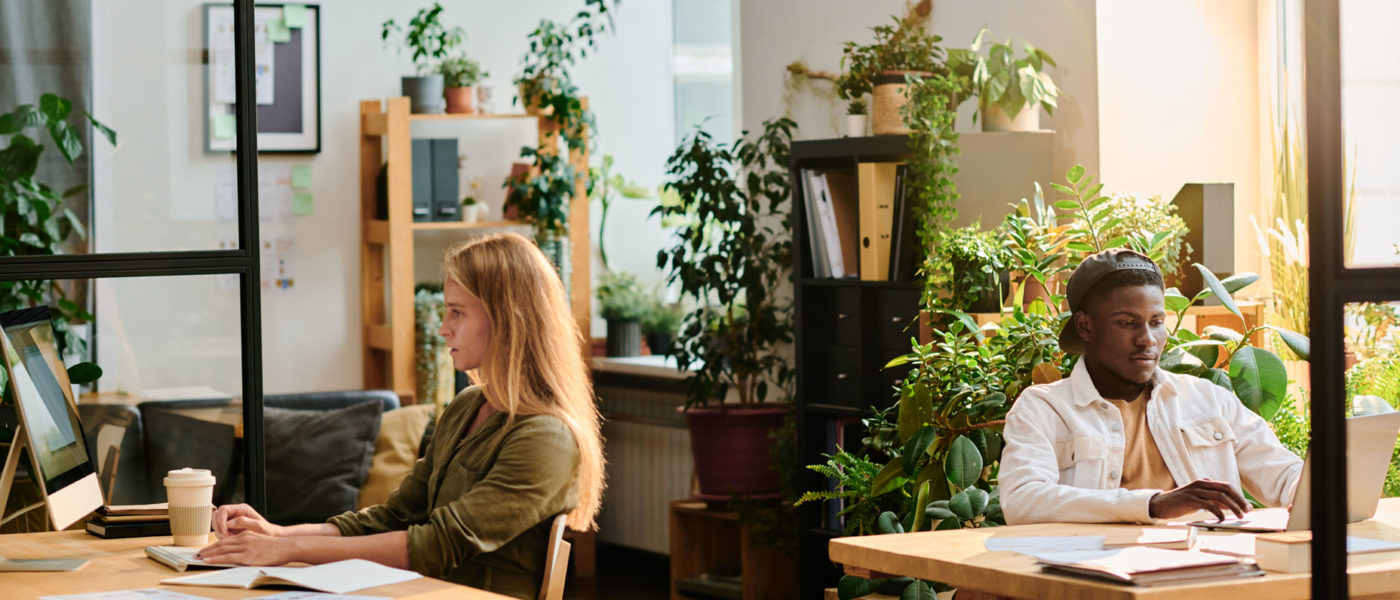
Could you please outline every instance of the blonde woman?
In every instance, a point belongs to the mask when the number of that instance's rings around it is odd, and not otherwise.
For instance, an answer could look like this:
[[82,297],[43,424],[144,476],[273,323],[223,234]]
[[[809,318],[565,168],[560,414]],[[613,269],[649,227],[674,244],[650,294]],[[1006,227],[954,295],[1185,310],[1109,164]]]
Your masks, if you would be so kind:
[[266,565],[296,562],[320,563],[359,557],[523,599],[535,598],[542,579],[548,530],[554,515],[567,512],[570,527],[580,531],[593,527],[605,482],[599,420],[581,351],[582,337],[571,314],[557,273],[533,243],[514,233],[481,238],[449,250],[444,263],[446,312],[440,332],[450,349],[455,368],[467,371],[478,384],[463,391],[444,410],[425,456],[384,503],[331,518],[327,523],[286,526],[271,524],[245,504],[222,506],[215,511],[214,528],[221,539],[198,553],[207,562]]

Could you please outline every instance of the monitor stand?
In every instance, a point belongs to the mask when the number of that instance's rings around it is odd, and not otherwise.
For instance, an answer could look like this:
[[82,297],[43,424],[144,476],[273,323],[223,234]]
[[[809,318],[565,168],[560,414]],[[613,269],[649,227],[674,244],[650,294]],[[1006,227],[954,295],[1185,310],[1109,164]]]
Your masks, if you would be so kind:
[[14,436],[0,476],[0,526],[31,510],[42,507],[46,504],[42,501],[19,510],[15,513],[6,517],[5,512],[12,488],[14,479],[18,471],[20,459],[24,449],[28,446],[27,435],[22,424],[14,429]]

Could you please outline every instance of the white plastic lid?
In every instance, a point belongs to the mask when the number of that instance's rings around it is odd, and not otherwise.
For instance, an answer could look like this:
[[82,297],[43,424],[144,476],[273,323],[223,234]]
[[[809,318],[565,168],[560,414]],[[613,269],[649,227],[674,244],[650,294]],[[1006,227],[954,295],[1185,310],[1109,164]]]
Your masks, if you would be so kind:
[[196,486],[213,485],[217,479],[206,469],[183,468],[169,471],[164,480],[165,486]]

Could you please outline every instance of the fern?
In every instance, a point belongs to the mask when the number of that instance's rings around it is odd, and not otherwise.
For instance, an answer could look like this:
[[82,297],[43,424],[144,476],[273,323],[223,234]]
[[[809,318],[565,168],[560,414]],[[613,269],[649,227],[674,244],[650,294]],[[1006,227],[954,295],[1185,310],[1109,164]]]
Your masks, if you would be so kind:
[[1356,364],[1347,374],[1347,393],[1348,399],[1358,395],[1374,395],[1385,399],[1393,406],[1400,405],[1400,355],[1391,354],[1367,359]]
[[882,465],[873,462],[864,457],[852,454],[838,447],[837,454],[823,455],[827,460],[824,464],[807,465],[807,468],[837,482],[836,490],[811,490],[804,492],[794,505],[810,502],[828,502],[846,500],[847,504],[838,514],[845,519],[843,535],[862,535],[870,531],[881,509],[871,497],[871,486]]

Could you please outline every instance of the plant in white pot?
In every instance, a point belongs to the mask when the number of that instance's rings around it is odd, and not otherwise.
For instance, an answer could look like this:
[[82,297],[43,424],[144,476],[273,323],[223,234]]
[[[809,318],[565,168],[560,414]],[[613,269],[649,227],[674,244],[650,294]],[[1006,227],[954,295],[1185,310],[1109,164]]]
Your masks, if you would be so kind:
[[432,7],[420,9],[404,28],[390,18],[381,25],[381,40],[389,44],[391,37],[395,37],[401,50],[410,50],[418,74],[401,78],[402,94],[410,98],[411,111],[415,113],[442,113],[444,109],[444,83],[442,74],[438,71],[439,65],[450,56],[450,52],[464,40],[465,32],[461,27],[446,28],[439,19],[444,8],[437,2]]
[[1010,40],[1003,44],[994,42],[985,45],[988,54],[984,56],[981,52],[989,32],[984,28],[978,32],[969,48],[948,50],[948,65],[955,74],[969,79],[973,90],[979,99],[978,113],[981,117],[983,131],[1034,131],[1039,129],[1039,108],[1043,107],[1050,116],[1057,106],[1060,90],[1045,70],[1047,64],[1052,67],[1057,66],[1049,54],[1028,42],[1024,43],[1025,57],[1016,58]]
[[857,98],[849,101],[847,108],[847,137],[861,137],[865,136],[867,121],[867,113],[868,109],[867,104],[864,98]]
[[459,54],[445,59],[439,66],[439,70],[444,80],[444,95],[447,113],[472,113],[477,112],[474,106],[475,84],[490,74],[483,70],[478,62],[464,55]]
[[[681,369],[687,373],[688,400],[685,408],[702,500],[726,500],[734,496],[778,497],[778,476],[770,467],[774,442],[769,433],[780,427],[793,394],[794,372],[784,347],[792,342],[792,300],[779,291],[790,282],[792,262],[788,164],[794,121],[784,118],[765,122],[763,131],[730,144],[716,143],[702,130],[697,130],[668,158],[669,192],[652,214],[677,223],[677,244],[658,253],[658,265],[668,270],[668,279],[698,306],[683,318],[679,337],[670,347]],[[731,394],[737,402],[724,402]]]

